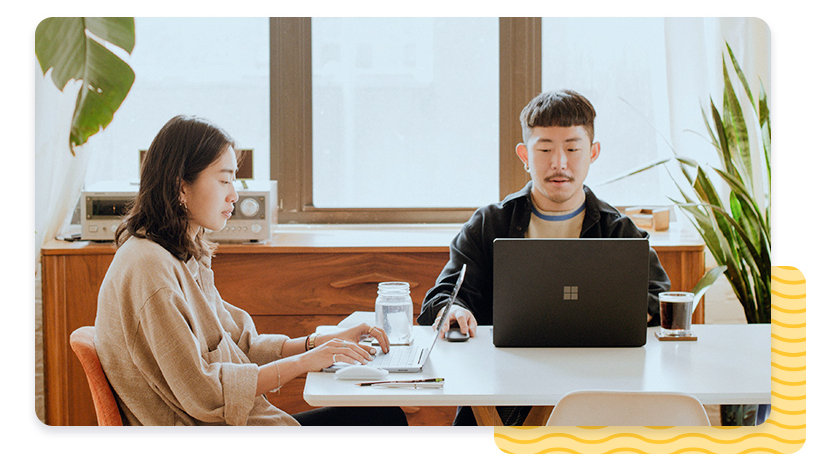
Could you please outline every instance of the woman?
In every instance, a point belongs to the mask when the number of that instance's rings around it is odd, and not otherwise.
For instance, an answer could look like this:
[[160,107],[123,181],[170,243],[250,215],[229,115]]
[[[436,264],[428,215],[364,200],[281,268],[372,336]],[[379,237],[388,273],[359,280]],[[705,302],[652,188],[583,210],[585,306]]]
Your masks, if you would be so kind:
[[132,208],[116,232],[117,251],[99,291],[96,324],[96,346],[102,364],[128,423],[148,425],[209,424],[258,425],[335,424],[407,424],[400,408],[325,408],[291,416],[270,404],[262,394],[279,388],[297,376],[329,366],[336,361],[366,363],[375,351],[369,346],[356,344],[364,334],[376,337],[383,351],[388,352],[388,338],[382,330],[363,324],[331,334],[290,339],[286,335],[258,334],[248,313],[223,301],[215,287],[210,262],[214,245],[204,240],[204,229],[221,230],[230,216],[238,197],[233,184],[238,167],[231,138],[223,131],[201,119],[178,116],[167,122],[151,143],[141,168],[140,188]]

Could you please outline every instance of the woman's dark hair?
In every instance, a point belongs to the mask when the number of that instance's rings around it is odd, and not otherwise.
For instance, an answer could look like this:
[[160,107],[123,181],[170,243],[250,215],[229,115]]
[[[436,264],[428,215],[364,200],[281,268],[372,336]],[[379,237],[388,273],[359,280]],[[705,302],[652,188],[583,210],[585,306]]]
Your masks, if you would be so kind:
[[188,217],[186,208],[179,202],[182,183],[193,183],[200,172],[212,164],[229,147],[234,147],[234,142],[226,132],[207,121],[193,116],[176,116],[167,122],[154,138],[141,164],[139,191],[126,217],[115,233],[116,245],[120,246],[131,236],[152,240],[162,246],[176,257],[184,261],[193,256],[198,259],[212,254],[214,245],[203,240],[203,228],[199,230],[195,240],[188,236]]

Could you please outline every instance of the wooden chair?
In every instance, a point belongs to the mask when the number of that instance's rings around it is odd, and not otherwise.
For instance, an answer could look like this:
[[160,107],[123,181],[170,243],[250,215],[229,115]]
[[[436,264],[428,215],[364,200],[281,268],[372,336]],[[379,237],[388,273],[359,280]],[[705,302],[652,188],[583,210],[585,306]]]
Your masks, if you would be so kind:
[[99,426],[120,426],[124,424],[113,391],[106,377],[97,354],[94,339],[96,329],[92,326],[85,326],[77,329],[71,333],[69,340],[70,346],[80,361],[86,376],[92,394],[97,420]]
[[565,395],[554,408],[546,424],[550,426],[710,426],[709,418],[702,404],[693,396],[680,393],[633,392],[619,391],[576,391]]

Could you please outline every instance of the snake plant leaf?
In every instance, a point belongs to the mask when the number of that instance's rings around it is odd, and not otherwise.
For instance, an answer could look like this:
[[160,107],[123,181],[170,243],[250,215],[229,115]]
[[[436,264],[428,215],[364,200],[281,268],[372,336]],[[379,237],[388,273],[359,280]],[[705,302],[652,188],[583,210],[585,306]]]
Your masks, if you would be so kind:
[[[734,69],[738,78],[741,83],[743,88],[751,103],[755,103],[752,93],[745,75],[742,70],[737,61],[731,47],[730,47],[729,43],[725,41],[725,46]],[[726,81],[725,84],[726,87]]]
[[[759,125],[762,130],[762,146],[768,177],[768,182],[769,184],[771,179],[770,168],[771,131],[770,122],[770,113],[769,111],[767,95],[764,90],[764,86],[760,79],[759,110]],[[768,186],[768,195],[770,190],[770,186]]]
[[679,163],[692,167],[698,167],[699,163],[693,159],[681,156],[679,156],[675,158]]
[[711,98],[710,100],[710,104],[713,120],[715,124],[716,140],[718,147],[719,156],[720,156],[725,167],[732,167],[732,157],[728,140],[726,127],[720,113]]
[[757,234],[757,239],[761,237],[767,242],[768,247],[770,243],[770,226],[769,219],[763,218],[762,213],[754,198],[746,188],[741,181],[721,169],[713,168],[716,173],[721,176],[730,188],[731,192],[734,196],[739,198],[743,214],[739,220],[750,221],[751,227],[755,227]]
[[715,132],[713,132],[712,126],[704,108],[701,108],[701,114],[706,128],[709,134],[711,143],[716,149],[720,151],[720,146],[717,138]]
[[751,156],[749,142],[749,134],[743,112],[737,95],[733,87],[725,62],[723,72],[724,76],[725,88],[724,94],[725,98],[725,118],[731,138],[727,139],[732,143],[731,150],[732,160],[734,164],[740,171],[741,179],[751,186],[753,179],[753,174]]
[[661,158],[632,170],[631,170],[626,173],[600,183],[602,185],[609,184],[626,178],[650,169],[664,164],[670,161],[670,158]]
[[[748,265],[757,269],[759,275],[764,276],[769,275],[770,267],[770,253],[769,248],[766,252],[760,253],[739,222],[733,219],[727,211],[721,207],[709,205],[708,207],[715,216],[733,227],[734,231],[724,231],[723,233],[727,235],[732,235],[740,240],[741,244],[736,244],[737,248],[736,253],[739,253],[742,257],[751,256],[747,261]],[[758,256],[752,257],[755,252]]]
[[[693,187],[702,201],[707,203],[714,207],[723,208],[722,202],[718,193],[712,182],[702,167],[698,167],[697,176]],[[717,217],[716,220],[720,231],[725,234],[729,233],[730,230],[725,221]]]
[[724,235],[717,229],[712,217],[701,212],[702,204],[698,203],[690,204],[680,204],[676,205],[683,210],[701,236],[710,252],[714,254],[717,263],[728,266],[726,275],[738,299],[747,311],[751,302],[749,291],[742,286],[746,284],[748,277],[744,275],[742,265],[735,257],[735,251],[727,248],[729,242],[724,240]]
[[135,79],[135,74],[128,64],[106,47],[105,42],[131,53],[134,46],[135,31],[133,18],[49,18],[42,21],[36,29],[35,52],[44,75],[51,69],[53,82],[62,92],[69,80],[78,80],[82,82],[77,98],[70,131],[69,144],[71,154],[75,154],[74,148],[84,144],[93,135],[108,125],[130,90]]
[[695,285],[691,292],[694,294],[693,305],[692,310],[696,309],[702,297],[705,293],[720,277],[727,269],[727,266],[723,265],[710,269]]

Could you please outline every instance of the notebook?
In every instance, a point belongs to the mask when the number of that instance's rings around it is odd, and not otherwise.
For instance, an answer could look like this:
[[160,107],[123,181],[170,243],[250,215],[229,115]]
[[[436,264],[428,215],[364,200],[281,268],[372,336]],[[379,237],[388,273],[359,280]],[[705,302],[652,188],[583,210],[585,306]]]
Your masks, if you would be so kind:
[[646,341],[648,301],[649,246],[648,239],[495,239],[493,245],[493,342],[495,346],[540,347],[618,347],[643,346]]
[[[416,341],[410,345],[390,345],[388,353],[382,353],[380,349],[367,365],[387,370],[391,372],[420,372],[427,360],[435,344],[441,335],[439,326],[429,343],[418,344]],[[464,264],[458,277],[452,293],[443,309],[440,319],[434,323],[437,327],[445,321],[451,307],[455,302],[466,272],[466,265]],[[338,363],[323,370],[327,372],[333,372],[350,364]]]

